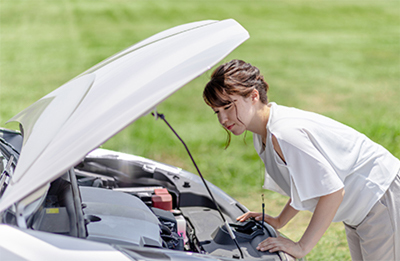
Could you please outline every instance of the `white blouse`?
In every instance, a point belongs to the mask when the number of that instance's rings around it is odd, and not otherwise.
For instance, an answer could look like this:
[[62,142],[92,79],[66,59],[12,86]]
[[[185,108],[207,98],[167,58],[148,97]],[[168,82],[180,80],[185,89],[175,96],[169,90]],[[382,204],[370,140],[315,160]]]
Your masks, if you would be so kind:
[[[313,212],[320,197],[335,192],[344,187],[345,191],[344,198],[333,220],[334,222],[343,221],[350,225],[357,225],[363,220],[373,206],[387,190],[400,168],[400,161],[380,145],[372,141],[364,135],[345,125],[324,116],[314,113],[270,103],[270,114],[267,126],[267,137],[265,147],[262,142],[262,137],[257,134],[253,135],[254,146],[266,168],[264,184],[264,188],[272,190],[288,196],[292,199],[291,206],[298,210],[308,210]],[[272,142],[272,134],[276,137],[283,154],[285,161],[284,163],[274,149]]]

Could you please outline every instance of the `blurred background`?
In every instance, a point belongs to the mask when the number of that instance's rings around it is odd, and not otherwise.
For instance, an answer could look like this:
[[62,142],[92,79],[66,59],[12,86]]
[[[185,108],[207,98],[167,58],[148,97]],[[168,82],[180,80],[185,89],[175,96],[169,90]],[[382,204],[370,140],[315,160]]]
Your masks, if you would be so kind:
[[[223,62],[233,59],[242,59],[258,67],[270,86],[269,99],[283,105],[309,110],[328,116],[355,128],[386,148],[399,158],[400,152],[400,1],[382,0],[378,1],[362,0],[345,1],[311,0],[228,1],[116,0],[103,1],[79,0],[46,1],[34,0],[0,0],[0,126],[18,130],[16,123],[4,124],[7,120],[34,102],[90,67],[119,51],[162,30],[193,21],[235,19],[249,31],[251,38],[230,54]],[[275,193],[262,190],[264,167],[253,148],[251,132],[241,137],[232,137],[231,147],[224,151],[226,136],[211,109],[206,106],[202,98],[202,91],[212,71],[212,69],[184,87],[158,107],[158,111],[165,114],[166,118],[186,142],[206,179],[220,187],[253,211],[261,211],[261,194],[265,193],[266,211],[272,215],[277,215],[286,202],[286,198]],[[196,173],[183,147],[162,121],[156,121],[149,115],[142,118],[105,143],[102,147],[135,154],[178,166]],[[308,256],[308,260],[351,260],[342,223],[333,223],[322,239]],[[281,231],[294,240],[299,240],[309,221],[311,213],[301,213]]]

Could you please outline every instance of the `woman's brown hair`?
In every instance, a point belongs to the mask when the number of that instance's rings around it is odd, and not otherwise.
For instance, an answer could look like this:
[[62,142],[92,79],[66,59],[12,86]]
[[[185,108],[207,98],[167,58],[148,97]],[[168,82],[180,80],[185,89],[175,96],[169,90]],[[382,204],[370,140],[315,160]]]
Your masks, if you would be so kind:
[[[259,96],[262,103],[268,104],[267,92],[269,88],[268,84],[265,81],[258,68],[241,60],[233,60],[224,64],[223,64],[216,68],[212,75],[203,92],[203,98],[207,105],[211,107],[223,107],[233,102],[229,98],[230,95],[240,95],[247,98],[255,88],[259,92]],[[229,146],[231,138],[231,133],[227,130],[228,135],[226,148]]]

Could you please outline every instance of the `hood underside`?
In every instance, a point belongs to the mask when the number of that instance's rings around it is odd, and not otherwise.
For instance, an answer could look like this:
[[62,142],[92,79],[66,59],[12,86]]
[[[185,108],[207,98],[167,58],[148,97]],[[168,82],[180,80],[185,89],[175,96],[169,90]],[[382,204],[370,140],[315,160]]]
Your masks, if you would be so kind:
[[100,145],[140,117],[148,113],[177,90],[215,65],[249,37],[248,32],[233,19],[219,21],[203,21],[183,25],[164,31],[136,44],[98,64],[44,97],[10,120],[20,122],[24,138],[21,154],[11,181],[0,202],[0,212],[28,196],[63,174],[67,170],[75,165],[88,153]]

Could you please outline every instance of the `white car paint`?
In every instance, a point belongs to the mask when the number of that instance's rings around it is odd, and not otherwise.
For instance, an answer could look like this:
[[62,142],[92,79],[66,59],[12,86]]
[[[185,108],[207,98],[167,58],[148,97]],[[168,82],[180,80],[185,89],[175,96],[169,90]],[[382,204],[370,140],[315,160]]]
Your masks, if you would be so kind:
[[24,142],[19,160],[11,181],[0,201],[0,212],[27,197],[64,173],[79,162],[84,156],[140,117],[148,113],[160,103],[180,88],[212,67],[248,38],[248,32],[233,19],[219,21],[205,21],[188,24],[170,29],[147,39],[111,57],[57,89],[14,117],[9,121],[19,121],[23,126]]
[[98,261],[105,260],[126,261],[131,260],[121,252],[113,248],[109,245],[76,238],[54,235],[54,238],[62,237],[62,246],[44,241],[25,232],[14,227],[2,224],[0,227],[0,235],[8,235],[0,237],[0,260],[31,260],[52,261],[56,260],[60,261],[65,260],[94,260]]

